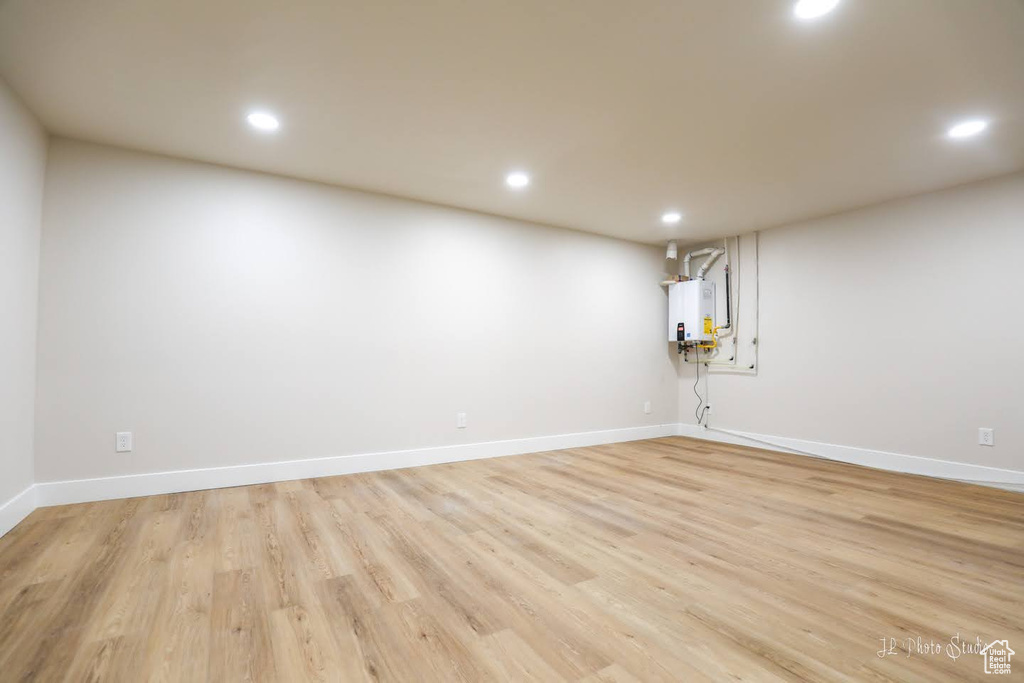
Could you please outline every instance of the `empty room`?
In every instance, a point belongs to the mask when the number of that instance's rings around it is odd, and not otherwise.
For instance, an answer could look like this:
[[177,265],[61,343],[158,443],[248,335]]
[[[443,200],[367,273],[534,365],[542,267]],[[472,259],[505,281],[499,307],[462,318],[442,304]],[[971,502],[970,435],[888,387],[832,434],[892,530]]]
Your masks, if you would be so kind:
[[177,0],[0,0],[0,681],[664,682],[773,681],[910,682],[1024,680],[1024,149],[1024,0]]

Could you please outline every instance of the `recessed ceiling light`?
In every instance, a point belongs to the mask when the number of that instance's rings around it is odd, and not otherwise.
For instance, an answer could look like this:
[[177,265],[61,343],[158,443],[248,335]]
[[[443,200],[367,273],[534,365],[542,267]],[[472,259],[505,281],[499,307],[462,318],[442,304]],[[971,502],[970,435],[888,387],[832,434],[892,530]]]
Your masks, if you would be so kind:
[[521,189],[527,187],[530,183],[530,177],[527,173],[518,171],[510,173],[506,176],[506,183],[510,188],[517,189]]
[[680,222],[682,218],[682,214],[677,211],[668,211],[662,215],[661,219],[662,223],[669,225],[676,224]]
[[984,131],[988,125],[987,121],[980,119],[975,119],[961,122],[957,124],[948,130],[947,135],[951,138],[964,138],[976,135]]
[[250,113],[247,117],[247,120],[250,125],[258,130],[269,132],[278,130],[280,124],[276,117],[266,112],[259,111]]
[[803,20],[810,20],[818,18],[834,10],[841,0],[798,0],[794,6],[793,11],[796,18]]

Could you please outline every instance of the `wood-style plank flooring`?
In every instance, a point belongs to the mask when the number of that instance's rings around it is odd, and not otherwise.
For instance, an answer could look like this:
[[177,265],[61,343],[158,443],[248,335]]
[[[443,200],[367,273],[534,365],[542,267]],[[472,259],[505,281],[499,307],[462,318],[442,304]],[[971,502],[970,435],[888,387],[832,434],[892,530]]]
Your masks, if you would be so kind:
[[[972,644],[1006,638],[1019,654],[1010,680],[1024,680],[1024,495],[765,451],[673,438],[393,471],[39,509],[0,540],[0,678],[4,681],[528,681],[986,681],[980,654],[949,658],[951,636]],[[895,638],[894,655],[879,657],[883,638]],[[918,651],[916,639],[939,644],[940,653]]]

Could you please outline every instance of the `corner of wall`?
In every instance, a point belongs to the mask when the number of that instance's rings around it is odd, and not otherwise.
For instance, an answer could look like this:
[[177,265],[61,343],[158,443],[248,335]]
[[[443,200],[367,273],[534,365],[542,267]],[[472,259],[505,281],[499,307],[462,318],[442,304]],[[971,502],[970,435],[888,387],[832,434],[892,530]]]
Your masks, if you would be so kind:
[[6,533],[36,508],[35,470],[35,419],[39,294],[39,271],[42,234],[42,215],[49,136],[42,124],[6,82],[0,79],[0,147],[4,152],[0,159],[0,310],[4,311],[0,332],[5,340],[5,355],[0,360],[0,375],[6,379],[0,390],[0,418],[12,427],[0,434],[0,464],[4,472],[0,490],[0,535]]

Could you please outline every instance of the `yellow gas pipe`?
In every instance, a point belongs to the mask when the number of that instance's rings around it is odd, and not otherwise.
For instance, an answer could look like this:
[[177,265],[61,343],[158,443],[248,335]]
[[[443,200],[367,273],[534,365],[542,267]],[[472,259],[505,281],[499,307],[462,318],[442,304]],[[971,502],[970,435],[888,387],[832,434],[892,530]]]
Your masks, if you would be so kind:
[[703,344],[699,344],[697,348],[706,349],[713,349],[717,348],[718,338],[717,333],[722,326],[716,326],[713,330],[712,334],[713,336],[713,343],[709,345]]

